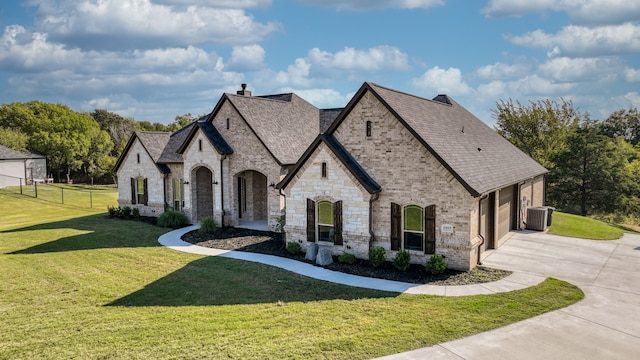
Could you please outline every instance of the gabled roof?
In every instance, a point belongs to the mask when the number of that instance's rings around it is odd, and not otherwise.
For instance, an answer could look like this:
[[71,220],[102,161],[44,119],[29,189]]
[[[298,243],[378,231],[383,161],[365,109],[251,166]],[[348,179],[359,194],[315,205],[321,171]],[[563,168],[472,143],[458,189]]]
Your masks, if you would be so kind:
[[324,133],[331,125],[343,109],[344,108],[333,108],[331,109],[320,109],[320,133]]
[[476,117],[446,95],[440,95],[431,100],[408,94],[371,83],[364,83],[345,109],[327,131],[330,136],[365,94],[369,91],[446,167],[474,197],[547,173],[546,169],[521,151]]
[[285,188],[295,176],[304,164],[318,147],[323,142],[365,189],[371,194],[380,192],[382,188],[351,155],[338,140],[331,136],[320,134],[316,138],[301,157],[293,170],[289,172],[285,178],[277,185],[277,189]]
[[261,96],[248,96],[225,93],[217,104],[209,118],[210,123],[225,101],[229,101],[269,152],[280,165],[287,164],[295,164],[300,157],[319,132],[319,123],[320,113],[317,108],[295,94],[285,94]]
[[217,130],[211,123],[207,122],[201,122],[197,121],[199,122],[195,122],[195,126],[191,127],[190,131],[181,145],[177,151],[181,155],[186,149],[196,133],[198,129],[202,130],[205,135],[212,145],[216,150],[220,154],[232,154],[233,150],[228,144]]
[[158,161],[169,140],[171,134],[167,132],[155,132],[135,131],[128,141],[126,146],[116,163],[113,170],[117,172],[124,160],[135,140],[138,139],[143,147],[154,162],[158,167],[159,171],[163,173],[168,173],[169,171],[168,167],[159,165]]
[[30,153],[23,152],[19,152],[4,146],[0,144],[0,160],[14,160],[37,159],[44,159],[45,157],[41,155]]
[[183,158],[182,154],[177,151],[182,147],[190,133],[193,127],[195,127],[198,122],[205,122],[208,115],[205,115],[171,134],[169,140],[162,153],[158,161],[158,162],[163,164],[178,163],[183,163]]

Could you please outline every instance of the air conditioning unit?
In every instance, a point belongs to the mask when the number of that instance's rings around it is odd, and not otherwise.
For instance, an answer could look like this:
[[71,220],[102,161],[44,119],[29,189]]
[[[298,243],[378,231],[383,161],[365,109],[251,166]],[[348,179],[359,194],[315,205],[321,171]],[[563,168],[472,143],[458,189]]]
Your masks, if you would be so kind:
[[527,210],[526,228],[530,230],[545,231],[547,228],[547,212],[549,210],[545,207],[528,207]]

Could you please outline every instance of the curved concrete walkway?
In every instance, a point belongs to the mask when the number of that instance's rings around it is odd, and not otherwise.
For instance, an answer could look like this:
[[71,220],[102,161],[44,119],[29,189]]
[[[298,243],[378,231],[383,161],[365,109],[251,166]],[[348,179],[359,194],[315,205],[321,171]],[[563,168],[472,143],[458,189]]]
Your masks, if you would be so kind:
[[394,292],[414,294],[428,294],[446,296],[462,296],[478,294],[488,294],[511,291],[528,287],[538,284],[544,280],[546,276],[517,271],[507,277],[495,282],[471,285],[453,286],[421,285],[359,276],[329,270],[303,262],[275,256],[247,252],[223,250],[197,246],[181,240],[182,235],[198,228],[199,224],[172,231],[161,236],[158,241],[166,247],[176,250],[201,255],[218,256],[261,263],[277,267],[313,278],[351,286]]
[[426,348],[385,357],[382,359],[492,359],[521,359],[640,359],[640,236],[628,234],[616,241],[596,241],[562,237],[538,233],[517,233],[502,246],[490,254],[482,263],[491,267],[507,269],[537,276],[558,278],[579,286],[585,292],[585,299],[571,306],[491,331]]

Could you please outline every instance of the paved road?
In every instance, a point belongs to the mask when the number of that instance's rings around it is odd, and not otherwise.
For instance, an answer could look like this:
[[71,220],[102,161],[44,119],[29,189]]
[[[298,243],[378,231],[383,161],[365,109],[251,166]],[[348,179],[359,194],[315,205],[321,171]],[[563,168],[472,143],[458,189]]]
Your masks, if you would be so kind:
[[597,241],[569,238],[537,233],[517,233],[485,259],[484,265],[534,275],[558,278],[579,286],[585,294],[585,299],[571,306],[488,332],[426,348],[381,358],[386,360],[415,359],[524,359],[640,359],[640,236],[626,234],[622,239],[613,241]]

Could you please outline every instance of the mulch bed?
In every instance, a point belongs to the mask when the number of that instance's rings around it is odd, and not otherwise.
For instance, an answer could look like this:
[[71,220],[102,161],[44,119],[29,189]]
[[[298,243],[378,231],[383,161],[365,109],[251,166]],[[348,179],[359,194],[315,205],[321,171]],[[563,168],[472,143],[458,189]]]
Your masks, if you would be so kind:
[[[512,272],[482,267],[478,267],[468,272],[447,269],[443,274],[435,275],[428,274],[423,265],[413,264],[407,271],[401,271],[395,268],[389,261],[382,266],[374,269],[366,260],[357,259],[355,264],[339,263],[336,256],[333,263],[322,267],[332,270],[357,275],[398,281],[419,284],[448,285],[461,285],[482,283],[495,281],[508,276]],[[215,234],[200,234],[197,230],[189,232],[182,236],[182,240],[200,246],[226,250],[233,250],[273,255],[297,260],[318,266],[314,263],[305,259],[303,254],[291,254],[286,250],[280,234],[276,233],[229,227],[219,229]]]

